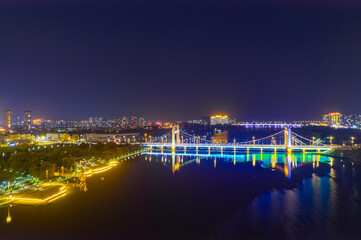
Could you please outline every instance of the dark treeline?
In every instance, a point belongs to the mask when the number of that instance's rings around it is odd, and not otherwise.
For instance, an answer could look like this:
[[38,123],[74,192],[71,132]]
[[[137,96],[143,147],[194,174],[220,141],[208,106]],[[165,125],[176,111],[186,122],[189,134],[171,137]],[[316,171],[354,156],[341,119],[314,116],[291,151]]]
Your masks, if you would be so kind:
[[112,159],[140,149],[140,146],[136,145],[118,145],[114,143],[109,143],[105,144],[99,143],[94,145],[85,144],[75,145],[56,145],[38,148],[38,146],[33,146],[24,144],[16,147],[17,148],[0,148],[0,181],[7,180],[20,176],[28,175],[29,174],[37,178],[44,178],[47,169],[50,177],[58,170],[63,166],[66,173],[76,170],[77,163],[81,160],[104,161],[108,161]]
[[340,149],[336,149],[326,154],[326,155],[339,158],[340,159],[342,159],[346,161],[350,161],[354,162],[359,165],[361,164],[361,149],[357,148],[346,149],[342,148]]

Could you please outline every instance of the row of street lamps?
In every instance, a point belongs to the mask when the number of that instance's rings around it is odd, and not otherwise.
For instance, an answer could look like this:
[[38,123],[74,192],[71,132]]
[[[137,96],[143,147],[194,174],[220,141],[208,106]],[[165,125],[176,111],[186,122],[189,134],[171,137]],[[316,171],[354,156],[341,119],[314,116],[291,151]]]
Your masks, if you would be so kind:
[[[333,139],[334,141],[334,137],[330,136],[331,137],[328,137],[330,144],[331,146],[332,144]],[[355,137],[352,137],[350,138],[351,142],[351,146],[355,145],[354,144]]]

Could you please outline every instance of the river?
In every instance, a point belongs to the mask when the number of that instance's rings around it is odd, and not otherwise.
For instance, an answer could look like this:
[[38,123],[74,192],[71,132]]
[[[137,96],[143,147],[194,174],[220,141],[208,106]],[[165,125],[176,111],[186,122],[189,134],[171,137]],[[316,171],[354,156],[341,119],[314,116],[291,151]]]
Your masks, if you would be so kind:
[[[296,153],[288,156],[284,153],[242,154],[235,156],[231,154],[204,155],[182,154],[171,155],[153,153],[147,154],[122,162],[110,170],[88,178],[85,186],[68,186],[67,195],[45,206],[38,207],[24,206],[4,207],[0,209],[0,239],[272,239],[361,239],[361,172],[350,163],[346,164],[324,156]],[[5,223],[9,213],[11,217],[11,223]]]

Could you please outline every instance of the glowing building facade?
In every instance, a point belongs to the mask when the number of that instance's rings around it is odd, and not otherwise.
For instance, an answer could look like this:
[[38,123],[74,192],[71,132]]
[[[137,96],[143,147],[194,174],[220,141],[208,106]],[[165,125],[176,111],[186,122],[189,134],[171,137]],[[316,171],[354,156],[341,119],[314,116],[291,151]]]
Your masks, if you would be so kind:
[[331,113],[329,113],[325,115],[323,115],[323,122],[328,125],[330,126],[335,125],[340,125],[342,122],[342,117],[341,113],[335,112]]
[[144,122],[145,124],[144,117],[142,116],[140,116],[138,120],[138,127],[142,127],[140,128],[144,127]]
[[133,128],[137,128],[137,117],[136,116],[132,116],[131,119],[131,127]]
[[210,120],[210,124],[213,125],[219,125],[230,124],[231,122],[230,118],[226,115],[215,115],[211,116]]
[[323,115],[322,118],[323,123],[328,125],[329,126],[343,127],[350,128],[361,128],[361,115],[353,114],[343,114],[336,112],[332,113],[331,113]]
[[128,117],[126,116],[122,116],[121,121],[121,127],[124,129],[128,127]]
[[6,129],[10,129],[12,126],[12,111],[10,110],[5,110],[4,113],[4,126]]
[[24,127],[28,130],[32,129],[31,128],[31,111],[29,110],[25,110],[24,113]]

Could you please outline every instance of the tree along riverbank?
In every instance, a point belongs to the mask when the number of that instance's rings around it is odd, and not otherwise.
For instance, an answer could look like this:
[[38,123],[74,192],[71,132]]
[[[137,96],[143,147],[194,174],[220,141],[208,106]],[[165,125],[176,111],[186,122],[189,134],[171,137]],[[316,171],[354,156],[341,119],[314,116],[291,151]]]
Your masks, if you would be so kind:
[[357,148],[352,148],[354,149],[334,149],[332,150],[326,154],[321,153],[321,155],[329,156],[331,157],[338,158],[342,158],[342,159],[347,161],[351,161],[359,165],[361,165],[361,149]]
[[0,181],[12,181],[17,178],[21,177],[26,178],[34,178],[41,179],[53,177],[55,172],[61,171],[67,173],[71,173],[77,171],[80,162],[83,161],[97,165],[108,162],[111,160],[121,156],[141,149],[140,145],[118,145],[114,143],[100,143],[92,145],[83,143],[79,145],[61,144],[42,146],[21,145],[14,148],[0,148]]

